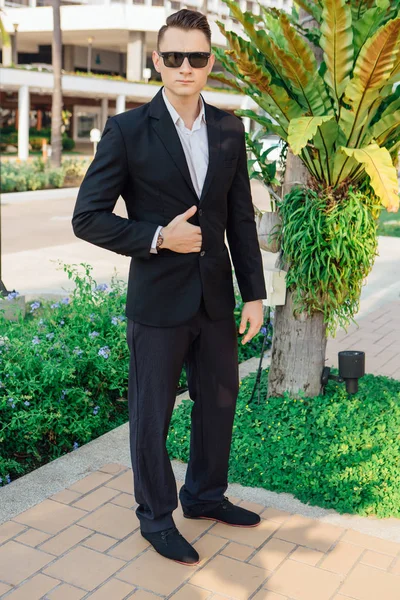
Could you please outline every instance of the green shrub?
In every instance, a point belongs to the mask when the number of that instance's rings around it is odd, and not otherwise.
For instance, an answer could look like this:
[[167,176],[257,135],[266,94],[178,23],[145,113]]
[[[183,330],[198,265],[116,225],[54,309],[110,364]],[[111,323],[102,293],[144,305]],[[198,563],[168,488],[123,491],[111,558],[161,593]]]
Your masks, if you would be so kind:
[[[291,399],[288,394],[281,398],[266,398],[268,374],[268,368],[261,373],[261,403],[257,402],[257,393],[249,403],[255,380],[255,373],[242,380],[237,404],[230,457],[229,482],[280,492],[290,493],[303,502],[344,512],[381,517],[400,517],[400,382],[386,377],[367,375],[361,379],[358,394],[348,397],[344,385],[329,381],[325,395],[312,398]],[[184,401],[174,410],[166,446],[171,457],[186,462],[189,454],[190,421],[191,401]]]
[[70,151],[71,151],[74,149],[75,145],[75,141],[71,138],[65,135],[62,139],[62,146],[63,150]]
[[29,140],[30,146],[31,144],[32,151],[42,151],[43,139],[47,139],[44,136],[42,137],[30,137]]
[[[4,484],[58,457],[128,421],[127,393],[129,358],[129,350],[126,341],[126,283],[114,276],[109,287],[104,284],[98,285],[91,275],[92,266],[83,265],[64,265],[64,270],[76,286],[69,296],[58,301],[44,301],[40,299],[27,305],[27,315],[15,322],[5,320],[0,310],[0,475]],[[186,374],[182,369],[178,386],[181,390],[186,387]],[[261,346],[258,339],[252,355],[259,353]],[[245,352],[238,341],[240,355]]]
[[59,168],[55,169],[49,171],[49,181],[50,185],[56,188],[60,188],[62,187],[64,183],[65,175],[63,168]]

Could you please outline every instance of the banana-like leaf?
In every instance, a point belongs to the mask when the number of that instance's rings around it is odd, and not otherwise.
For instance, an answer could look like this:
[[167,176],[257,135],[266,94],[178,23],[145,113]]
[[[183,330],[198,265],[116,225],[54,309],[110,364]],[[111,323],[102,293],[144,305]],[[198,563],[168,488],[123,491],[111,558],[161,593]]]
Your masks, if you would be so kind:
[[286,40],[287,48],[292,54],[302,60],[303,63],[306,70],[315,73],[318,69],[318,65],[314,54],[310,46],[291,24],[289,18],[283,11],[279,16],[279,23],[285,39]]
[[288,132],[288,142],[294,155],[298,155],[302,149],[307,145],[308,141],[312,139],[315,135],[319,126],[323,123],[333,118],[333,116],[317,116],[313,117],[302,117],[290,120]]
[[389,137],[396,129],[400,131],[400,109],[391,114],[389,114],[379,120],[371,129],[372,136],[376,142],[379,146],[383,146]]
[[360,49],[364,44],[376,31],[383,23],[385,20],[385,11],[378,7],[374,7],[365,11],[361,18],[353,22],[353,40],[354,58],[357,60]]
[[243,88],[233,79],[231,79],[227,77],[221,73],[213,73],[211,72],[208,77],[211,79],[218,81],[233,88],[242,93],[244,92]]
[[339,128],[335,118],[331,118],[331,119],[321,124],[318,128],[313,140],[313,143],[318,152],[319,161],[322,166],[324,181],[328,183],[328,185],[332,185],[333,179],[333,171],[332,156],[334,156],[337,141],[339,133]]
[[272,123],[270,119],[265,116],[257,114],[255,111],[248,109],[235,109],[235,114],[240,117],[247,117],[258,123],[265,128],[267,134],[272,132],[278,135],[283,138],[286,138],[286,133],[284,129],[280,125]]
[[353,37],[351,11],[345,0],[325,0],[322,11],[321,32],[320,45],[323,51],[325,61],[327,68],[324,79],[332,91],[333,96],[336,106],[336,112],[339,113],[340,100],[343,94],[349,80],[353,65]]
[[372,187],[376,195],[389,212],[397,212],[399,207],[398,183],[397,172],[392,162],[390,154],[386,148],[381,148],[375,143],[362,148],[352,148],[340,147],[340,150],[349,156],[355,158],[356,161],[363,165],[366,172],[370,177]]
[[295,0],[297,5],[298,5],[302,8],[319,23],[321,20],[321,7],[313,2],[312,0]]
[[342,106],[340,124],[347,137],[347,147],[357,146],[362,127],[367,122],[370,105],[378,98],[380,90],[385,86],[393,68],[399,49],[398,41],[400,33],[400,17],[390,21],[380,28],[363,46],[355,65],[352,78],[346,87],[344,101],[351,106],[351,110]]

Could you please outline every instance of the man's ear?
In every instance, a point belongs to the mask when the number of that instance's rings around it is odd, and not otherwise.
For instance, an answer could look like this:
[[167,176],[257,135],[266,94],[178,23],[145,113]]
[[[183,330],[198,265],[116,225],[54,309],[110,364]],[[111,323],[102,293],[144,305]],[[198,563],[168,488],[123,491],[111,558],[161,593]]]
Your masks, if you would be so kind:
[[152,53],[152,58],[154,66],[157,72],[161,72],[159,65],[160,58],[158,54],[154,49]]

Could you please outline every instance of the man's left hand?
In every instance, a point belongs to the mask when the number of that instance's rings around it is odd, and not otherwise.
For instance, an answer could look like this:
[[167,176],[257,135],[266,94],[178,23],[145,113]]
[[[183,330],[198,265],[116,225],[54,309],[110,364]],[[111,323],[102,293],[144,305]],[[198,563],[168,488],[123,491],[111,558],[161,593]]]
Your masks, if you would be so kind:
[[246,343],[254,337],[259,331],[263,323],[263,304],[262,299],[257,300],[244,303],[242,312],[241,321],[239,328],[239,333],[243,334],[246,328],[248,321],[250,325],[248,330],[245,336],[241,341],[242,345]]

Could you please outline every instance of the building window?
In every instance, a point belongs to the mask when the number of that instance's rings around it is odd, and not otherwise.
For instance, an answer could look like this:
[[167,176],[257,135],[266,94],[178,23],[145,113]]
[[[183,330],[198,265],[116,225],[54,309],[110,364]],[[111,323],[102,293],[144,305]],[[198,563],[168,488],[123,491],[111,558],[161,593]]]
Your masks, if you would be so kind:
[[181,6],[181,3],[176,1],[171,1],[171,8],[174,10],[179,10]]
[[152,0],[152,6],[164,6],[164,0]]
[[79,111],[77,114],[77,138],[80,140],[90,140],[90,131],[94,128],[98,128],[99,124],[99,115],[95,113]]

